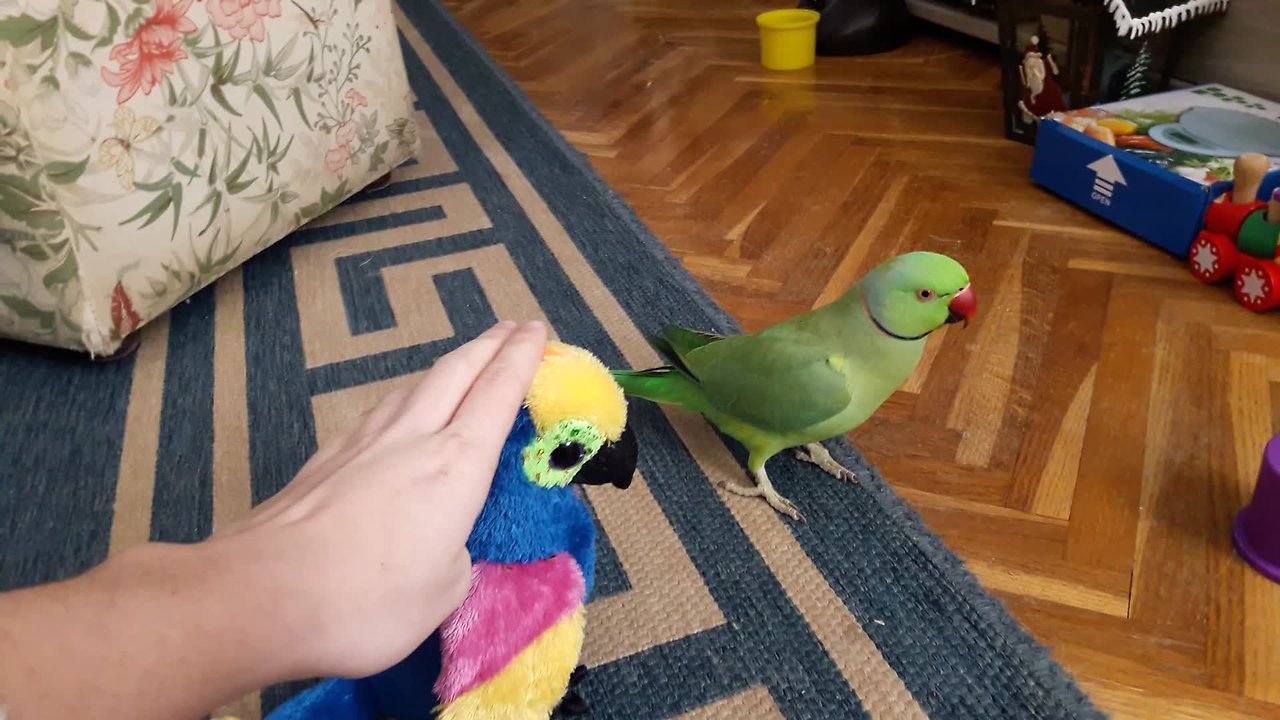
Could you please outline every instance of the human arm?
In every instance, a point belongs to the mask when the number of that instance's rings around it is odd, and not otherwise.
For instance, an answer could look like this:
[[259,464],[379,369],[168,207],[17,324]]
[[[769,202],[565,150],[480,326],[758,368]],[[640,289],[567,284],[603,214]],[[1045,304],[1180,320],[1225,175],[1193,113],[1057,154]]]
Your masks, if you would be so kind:
[[279,681],[327,675],[363,676],[385,669],[409,653],[464,599],[472,576],[465,541],[487,494],[501,447],[540,361],[547,334],[543,326],[500,326],[442,359],[419,383],[389,396],[357,424],[319,450],[280,493],[258,507],[246,519],[194,545],[148,544],[124,551],[82,575],[63,582],[0,595],[0,706],[7,705],[8,720],[108,717],[165,718],[197,717],[248,692]]
[[0,595],[0,704],[8,710],[7,720],[34,718],[156,717],[169,718],[195,717],[259,687],[307,675],[308,658],[316,651],[308,647],[308,616],[319,615],[319,608],[294,605],[282,614],[280,604],[295,594],[283,579],[245,561],[251,542],[211,541],[189,545],[149,543],[126,550],[84,574],[68,580]]

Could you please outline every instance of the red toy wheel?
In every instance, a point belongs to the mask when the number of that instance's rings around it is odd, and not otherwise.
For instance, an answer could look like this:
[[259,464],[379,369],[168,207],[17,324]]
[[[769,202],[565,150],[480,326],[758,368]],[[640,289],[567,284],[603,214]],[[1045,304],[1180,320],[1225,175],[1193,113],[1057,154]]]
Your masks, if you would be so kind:
[[1232,276],[1237,267],[1239,254],[1234,244],[1225,236],[1207,231],[1201,231],[1190,248],[1188,263],[1193,275],[1202,282],[1209,284],[1216,284]]
[[1280,307],[1280,264],[1269,260],[1260,260],[1246,257],[1242,262],[1234,283],[1234,293],[1238,303],[1255,312],[1262,313]]

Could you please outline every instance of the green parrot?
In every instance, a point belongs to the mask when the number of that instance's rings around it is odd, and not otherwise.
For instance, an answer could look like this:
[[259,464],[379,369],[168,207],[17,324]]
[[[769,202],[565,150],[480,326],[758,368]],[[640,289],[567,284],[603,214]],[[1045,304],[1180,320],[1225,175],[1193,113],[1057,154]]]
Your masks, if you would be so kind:
[[650,342],[669,365],[645,370],[612,372],[627,395],[700,413],[721,432],[743,444],[749,453],[748,469],[755,482],[750,488],[729,482],[726,488],[740,495],[763,498],[773,509],[798,521],[805,520],[793,504],[774,489],[765,470],[766,462],[786,449],[840,479],[854,481],[854,474],[838,463],[820,443],[848,433],[866,421],[916,370],[929,335],[943,326],[964,321],[966,326],[976,311],[976,298],[965,268],[951,257],[929,252],[912,252],[895,257],[873,269],[835,301],[752,334],[725,336],[670,326]]

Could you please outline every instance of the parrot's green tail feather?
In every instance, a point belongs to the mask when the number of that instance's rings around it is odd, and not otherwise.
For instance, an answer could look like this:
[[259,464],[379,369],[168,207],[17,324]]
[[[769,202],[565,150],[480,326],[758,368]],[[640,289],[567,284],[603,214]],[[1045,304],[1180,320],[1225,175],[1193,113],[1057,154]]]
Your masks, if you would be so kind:
[[640,371],[614,371],[613,376],[627,396],[645,399],[653,402],[677,405],[696,412],[704,412],[707,407],[706,397],[697,379],[684,362],[683,355],[721,339],[721,336],[667,325],[660,335],[647,338],[649,343],[667,365]]
[[703,392],[697,381],[679,369],[671,367],[664,367],[638,371],[613,371],[613,377],[627,396],[639,398],[659,403],[678,405],[694,411],[701,411],[704,404]]

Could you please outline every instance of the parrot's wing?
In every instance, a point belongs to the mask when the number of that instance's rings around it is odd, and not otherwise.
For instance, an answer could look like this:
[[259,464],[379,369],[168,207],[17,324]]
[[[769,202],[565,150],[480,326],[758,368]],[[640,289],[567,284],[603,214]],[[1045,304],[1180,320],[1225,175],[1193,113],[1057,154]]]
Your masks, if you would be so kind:
[[768,432],[792,432],[801,430],[834,417],[848,407],[852,398],[845,376],[840,369],[840,359],[833,356],[831,349],[817,344],[812,338],[766,331],[756,335],[729,337],[704,346],[688,354],[684,360],[691,374],[695,376],[709,403],[729,415]]
[[462,606],[450,616],[440,628],[442,657],[441,670],[435,689],[442,704],[448,704],[497,675],[542,634],[576,612],[583,605],[585,586],[581,569],[570,554],[562,553],[542,561],[526,564],[474,563],[472,587]]
[[718,335],[674,326],[666,326],[660,335],[648,338],[649,344],[668,365],[688,373],[683,358],[689,353],[724,338]]
[[664,329],[662,336],[667,341],[677,357],[682,358],[691,352],[705,346],[724,339],[724,336],[707,332],[692,330],[676,326],[669,326]]
[[574,669],[578,667],[585,636],[585,608],[580,607],[570,615],[540,635],[495,677],[471,690],[452,702],[440,705],[438,714],[421,720],[548,720],[568,716],[555,711],[567,697],[572,686]]

